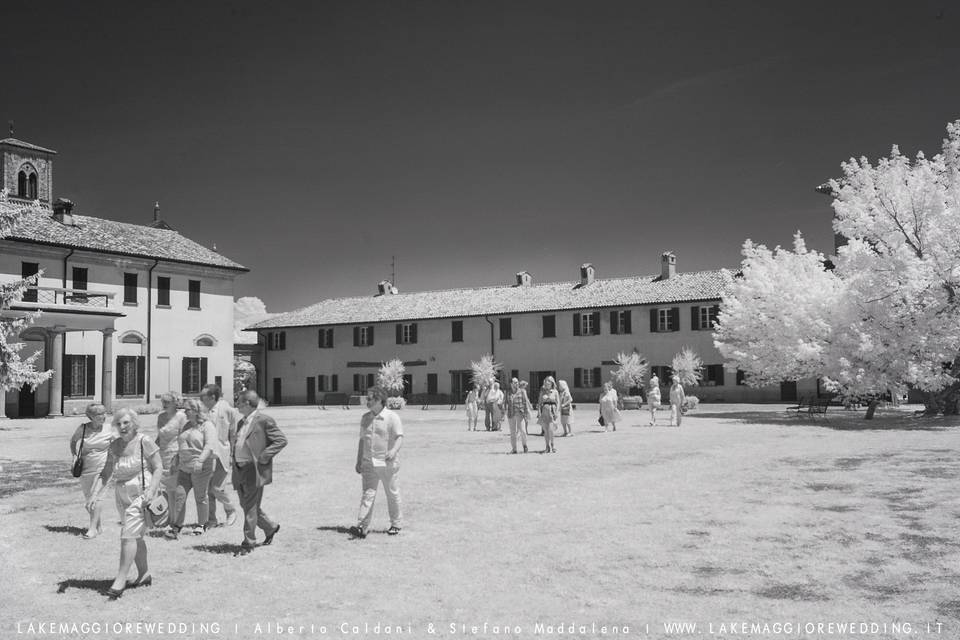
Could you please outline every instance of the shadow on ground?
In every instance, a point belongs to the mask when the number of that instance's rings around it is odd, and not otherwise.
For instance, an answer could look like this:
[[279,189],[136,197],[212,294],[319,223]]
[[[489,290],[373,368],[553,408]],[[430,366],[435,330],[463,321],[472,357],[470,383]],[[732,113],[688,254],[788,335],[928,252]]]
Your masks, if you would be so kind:
[[878,413],[873,420],[866,420],[862,411],[848,412],[842,409],[819,417],[802,413],[798,415],[792,412],[772,411],[695,412],[685,416],[685,420],[708,419],[734,420],[747,424],[771,426],[817,426],[834,430],[859,431],[892,430],[937,431],[960,427],[960,416],[945,416],[929,417],[896,411]]
[[191,548],[198,551],[219,555],[236,555],[241,549],[241,544],[225,543],[221,543],[219,544],[205,544],[195,545]]
[[77,579],[74,578],[61,581],[58,585],[57,593],[61,594],[65,593],[69,588],[90,590],[98,592],[105,590],[112,585],[112,580],[108,579]]
[[16,493],[38,488],[56,487],[79,483],[78,480],[72,477],[70,468],[72,461],[51,461],[47,460],[29,461],[17,461],[6,459],[0,459],[0,499]]
[[44,525],[44,528],[48,531],[54,533],[65,533],[80,537],[86,532],[86,529],[81,527],[70,525]]

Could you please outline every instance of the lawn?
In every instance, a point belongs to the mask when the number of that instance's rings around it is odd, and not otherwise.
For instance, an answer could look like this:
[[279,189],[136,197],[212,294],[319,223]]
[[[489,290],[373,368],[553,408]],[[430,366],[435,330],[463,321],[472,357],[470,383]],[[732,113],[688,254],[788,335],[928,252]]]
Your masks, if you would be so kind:
[[[853,637],[817,623],[864,623],[875,638],[960,637],[960,421],[916,418],[904,409],[881,411],[872,424],[842,410],[817,420],[785,417],[782,406],[702,406],[679,428],[646,426],[647,412],[628,411],[617,432],[598,432],[595,404],[575,411],[575,437],[557,439],[557,455],[539,455],[543,438],[531,436],[531,454],[509,455],[509,437],[502,433],[466,432],[462,411],[405,409],[401,477],[406,523],[400,536],[388,536],[385,496],[378,497],[371,534],[364,540],[353,540],[346,529],[355,523],[361,480],[353,470],[360,410],[283,407],[269,409],[291,442],[275,461],[275,483],[266,489],[264,504],[283,526],[274,543],[246,557],[233,557],[241,536],[240,524],[171,542],[154,536],[148,540],[154,586],[127,591],[119,602],[107,602],[97,590],[108,585],[116,569],[119,528],[112,499],[105,500],[105,534],[91,541],[81,539],[86,516],[79,487],[69,473],[68,439],[78,419],[11,420],[0,423],[0,501],[1,637],[62,637],[41,632],[40,623],[96,623],[102,626],[64,637],[162,637],[121,623],[162,623],[170,638],[539,637],[596,637],[611,635],[642,637]],[[698,623],[682,633],[668,633],[665,624]],[[145,432],[152,433],[155,416],[144,416]]]

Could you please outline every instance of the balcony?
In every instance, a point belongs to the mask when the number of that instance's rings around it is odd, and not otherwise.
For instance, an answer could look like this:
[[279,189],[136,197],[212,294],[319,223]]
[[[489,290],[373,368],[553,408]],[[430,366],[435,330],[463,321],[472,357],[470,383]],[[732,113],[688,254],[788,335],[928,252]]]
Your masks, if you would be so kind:
[[81,289],[72,289],[56,287],[46,287],[39,286],[26,288],[19,302],[33,304],[40,308],[60,307],[64,306],[71,307],[84,307],[92,309],[108,309],[113,306],[112,302],[115,294],[108,292],[100,292]]

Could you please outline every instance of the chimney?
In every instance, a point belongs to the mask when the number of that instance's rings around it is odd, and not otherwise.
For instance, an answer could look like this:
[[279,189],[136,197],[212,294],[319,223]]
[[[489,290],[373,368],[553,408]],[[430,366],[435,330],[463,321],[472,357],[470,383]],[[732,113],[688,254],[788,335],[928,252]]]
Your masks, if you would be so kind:
[[586,263],[581,265],[580,270],[580,286],[585,286],[594,282],[595,276],[595,270],[592,264]]
[[516,286],[523,287],[528,287],[532,285],[532,276],[526,271],[521,271],[516,274]]
[[158,200],[157,202],[156,200],[154,209],[153,222],[158,222],[159,220],[159,212],[160,208]]
[[70,226],[74,226],[74,220],[72,215],[72,211],[74,204],[68,199],[58,198],[53,206],[53,218],[62,224]]
[[378,295],[393,295],[398,293],[398,289],[392,285],[389,281],[384,280],[378,283]]
[[661,280],[667,280],[676,275],[676,257],[672,252],[668,251],[661,254]]

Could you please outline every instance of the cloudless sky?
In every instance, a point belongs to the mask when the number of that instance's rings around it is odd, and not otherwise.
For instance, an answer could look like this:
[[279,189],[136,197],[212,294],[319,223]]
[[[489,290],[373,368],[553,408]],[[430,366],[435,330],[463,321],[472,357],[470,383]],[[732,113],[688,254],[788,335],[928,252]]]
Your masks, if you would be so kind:
[[743,239],[788,246],[798,228],[813,248],[832,250],[829,200],[813,187],[841,174],[840,163],[853,156],[885,156],[895,142],[907,154],[938,152],[947,121],[960,118],[960,9],[945,2],[646,2],[485,0],[293,2],[54,2],[2,3],[0,57],[4,68],[0,123],[15,120],[15,138],[55,149],[54,196],[73,199],[77,213],[147,224],[159,199],[162,217],[179,231],[252,269],[237,281],[236,295],[260,297],[271,311],[286,311],[329,297],[373,294],[397,256],[397,285],[403,291],[513,283],[515,272],[528,269],[536,282],[577,279],[579,264],[592,261],[600,278],[657,273],[661,251],[674,250],[681,271],[737,266]]

